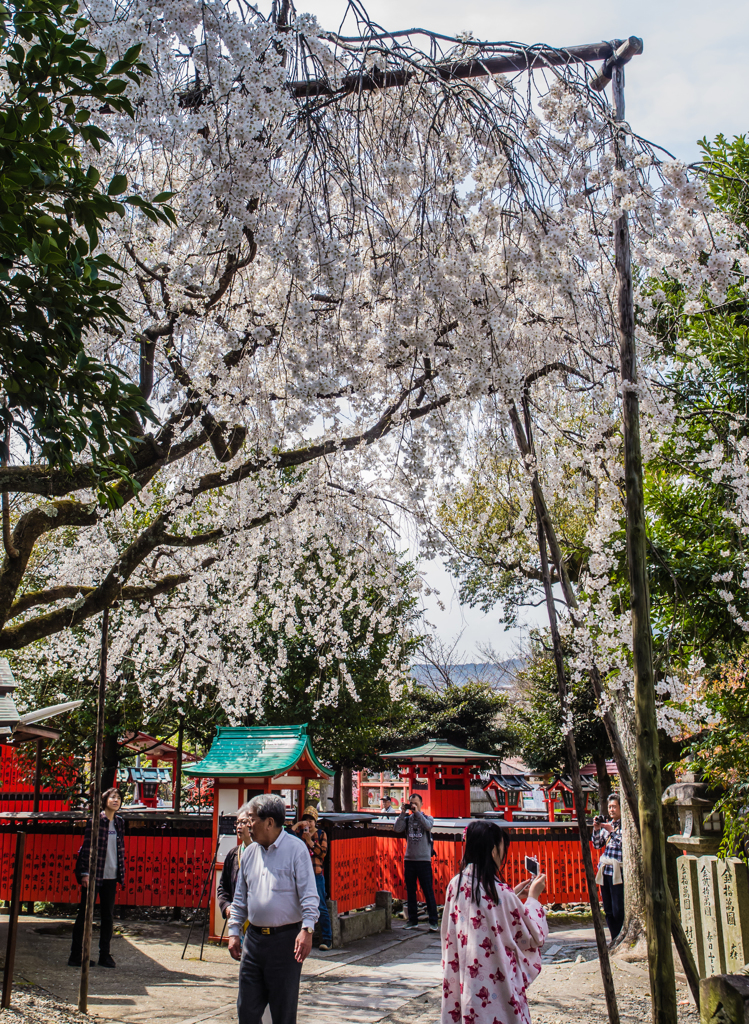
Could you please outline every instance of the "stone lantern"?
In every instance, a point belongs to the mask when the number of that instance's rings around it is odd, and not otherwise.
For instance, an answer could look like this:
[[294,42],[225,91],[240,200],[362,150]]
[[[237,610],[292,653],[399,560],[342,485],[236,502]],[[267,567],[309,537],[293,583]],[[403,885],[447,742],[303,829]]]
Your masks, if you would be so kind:
[[663,804],[673,804],[677,811],[682,834],[669,836],[667,841],[688,853],[696,855],[713,855],[718,852],[723,832],[723,819],[721,814],[713,810],[717,797],[716,791],[710,791],[707,785],[697,773],[686,773],[681,780],[671,785],[664,791],[662,799]]

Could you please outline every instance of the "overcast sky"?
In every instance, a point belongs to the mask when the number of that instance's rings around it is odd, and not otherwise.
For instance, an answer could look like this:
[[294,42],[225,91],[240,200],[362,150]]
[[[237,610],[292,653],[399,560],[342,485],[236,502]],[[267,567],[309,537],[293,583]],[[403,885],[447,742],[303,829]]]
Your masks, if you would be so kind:
[[[451,35],[470,30],[476,38],[567,46],[635,35],[644,39],[644,53],[629,64],[626,73],[626,115],[636,132],[670,151],[678,158],[689,162],[699,157],[697,139],[723,133],[729,136],[749,132],[747,61],[749,53],[749,4],[744,0],[630,0],[626,3],[607,0],[426,0],[369,0],[365,5],[371,18],[391,31],[416,27],[427,28]],[[476,643],[488,642],[509,658],[528,630],[505,632],[497,625],[497,617],[461,607],[449,576],[439,564],[427,566],[427,582],[439,589],[446,611],[441,611],[435,598],[427,600],[428,618],[445,642],[463,630],[460,646],[467,661],[477,660]],[[337,29],[346,5],[338,0],[296,0],[297,11],[314,13],[324,28]],[[543,609],[528,614],[529,623],[542,621]]]
[[[637,35],[644,39],[644,53],[629,64],[626,74],[626,114],[636,131],[674,153],[679,159],[692,160],[698,156],[696,139],[717,134],[743,134],[749,127],[747,112],[747,51],[749,44],[749,3],[740,0],[630,0],[626,3],[602,0],[441,0],[370,0],[364,4],[371,18],[389,30],[423,27],[451,35],[470,30],[476,38],[563,46]],[[311,11],[325,28],[337,29],[346,5],[340,0],[295,0],[298,12]]]

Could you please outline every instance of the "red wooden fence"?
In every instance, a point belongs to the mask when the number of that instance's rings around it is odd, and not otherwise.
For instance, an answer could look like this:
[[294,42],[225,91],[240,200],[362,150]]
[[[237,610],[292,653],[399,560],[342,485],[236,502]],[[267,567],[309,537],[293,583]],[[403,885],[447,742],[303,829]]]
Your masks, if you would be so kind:
[[[27,754],[25,761],[20,760],[18,749],[3,743],[0,747],[0,812],[24,812],[33,811],[34,782],[34,768],[33,757],[30,762]],[[67,797],[47,787],[41,787],[39,809],[44,812],[69,811],[70,803]],[[71,768],[65,764],[63,759],[58,777],[61,789],[70,782]]]
[[[197,821],[172,827],[161,819],[151,822],[130,822],[124,838],[125,850],[125,885],[117,891],[117,904],[150,907],[196,907],[212,861],[214,848],[210,821]],[[64,903],[78,903],[80,890],[73,873],[76,859],[82,842],[84,819],[69,816],[68,820],[26,821],[7,816],[0,818],[0,899],[10,899],[17,829],[27,829],[21,899],[25,901]]]
[[[197,907],[213,855],[212,820],[207,816],[135,815],[126,815],[125,841],[126,876],[124,889],[118,889],[117,904],[150,907]],[[82,841],[85,818],[81,815],[19,816],[0,814],[0,899],[7,900],[10,896],[17,830],[27,830],[26,850],[21,897],[24,901],[76,903],[81,895],[72,871]],[[329,886],[331,898],[338,901],[339,913],[372,905],[378,890],[390,890],[396,898],[406,898],[403,869],[404,839],[385,827],[373,827],[360,822],[342,826],[334,823],[330,831]],[[513,885],[527,877],[523,864],[526,853],[538,858],[548,886],[543,898],[546,903],[588,902],[576,826],[515,826],[504,877]],[[437,903],[443,903],[447,883],[458,871],[463,851],[462,832],[437,834],[433,867]],[[595,865],[600,854],[593,850]]]
[[[330,845],[330,899],[337,900],[339,913],[373,904],[377,890],[390,890],[395,898],[406,899],[403,862],[405,839],[380,830],[335,828]],[[588,902],[580,845],[576,827],[552,828],[513,829],[513,838],[504,872],[506,881],[513,886],[528,877],[524,867],[525,855],[536,857],[547,878],[547,890],[541,901],[545,903],[565,903]],[[449,881],[458,873],[464,845],[460,836],[435,840],[435,856],[432,860],[435,893],[438,905],[444,903],[444,894]],[[592,849],[594,867],[598,862],[601,852]]]

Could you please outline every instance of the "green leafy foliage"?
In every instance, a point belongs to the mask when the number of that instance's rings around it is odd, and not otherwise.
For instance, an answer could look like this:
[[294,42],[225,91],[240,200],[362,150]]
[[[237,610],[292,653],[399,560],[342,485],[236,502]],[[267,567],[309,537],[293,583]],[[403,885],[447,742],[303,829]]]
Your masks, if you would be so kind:
[[740,655],[722,667],[705,689],[704,699],[712,725],[692,741],[681,764],[684,769],[701,773],[714,790],[721,794],[715,809],[724,813],[725,827],[719,855],[724,857],[738,855],[746,859],[749,852],[749,839],[747,835],[747,814],[749,810],[749,650],[745,647]]
[[96,168],[83,166],[80,145],[87,142],[97,150],[111,141],[105,130],[90,121],[92,113],[111,112],[134,116],[131,104],[124,92],[128,81],[139,82],[150,70],[139,60],[140,46],[133,46],[113,65],[85,39],[86,18],[77,17],[78,5],[51,0],[21,0],[0,8],[0,54],[7,86],[0,97],[0,382],[5,400],[0,416],[19,433],[36,457],[52,465],[71,468],[74,456],[89,446],[95,465],[126,466],[134,418],[154,419],[138,388],[115,368],[89,356],[84,349],[84,335],[98,326],[120,327],[128,320],[117,298],[122,267],[96,247],[110,217],[125,217],[127,204],[154,220],[174,221],[172,209],[133,194],[117,200],[129,187],[125,176],[117,173],[109,183],[102,181]]
[[[651,547],[650,573],[653,626],[660,664],[685,662],[696,652],[712,667],[735,655],[744,643],[745,634],[721,592],[729,589],[738,616],[749,619],[749,593],[734,583],[742,575],[745,539],[730,518],[736,498],[732,480],[716,472],[709,456],[711,446],[718,446],[728,458],[747,438],[746,408],[749,401],[749,302],[738,288],[729,289],[727,301],[717,308],[704,298],[704,313],[686,314],[683,292],[674,284],[659,295],[652,328],[659,337],[669,366],[664,380],[679,420],[679,429],[646,468],[645,485]],[[720,135],[713,143],[702,139],[703,163],[712,199],[739,224],[749,225],[749,147],[743,135],[730,142]]]
[[[542,634],[536,636],[531,645],[532,657],[516,677],[516,695],[507,702],[505,714],[506,727],[516,736],[517,749],[524,763],[533,770],[569,774],[561,705],[559,701],[556,666]],[[609,759],[611,754],[605,728],[596,710],[596,700],[587,677],[571,686],[571,702],[578,759],[582,766],[598,753]]]
[[508,705],[507,697],[493,688],[489,683],[473,681],[462,685],[448,683],[442,688],[414,686],[409,696],[407,728],[399,742],[413,745],[424,742],[431,737],[443,739],[457,746],[484,753],[496,754],[499,759],[515,751],[517,740],[515,733],[504,723]]

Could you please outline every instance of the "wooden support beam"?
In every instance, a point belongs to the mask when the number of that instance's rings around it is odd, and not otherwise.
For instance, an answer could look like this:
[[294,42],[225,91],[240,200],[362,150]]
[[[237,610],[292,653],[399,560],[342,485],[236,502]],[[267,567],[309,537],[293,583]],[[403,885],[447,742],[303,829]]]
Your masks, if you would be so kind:
[[[634,678],[634,695],[639,792],[639,817],[645,887],[646,924],[653,1024],[676,1024],[678,1014],[671,940],[671,909],[667,879],[662,812],[662,788],[656,710],[648,577],[647,537],[643,479],[643,463],[640,430],[633,281],[631,267],[628,216],[625,210],[614,224],[615,260],[617,280],[624,449],[624,467],[627,557],[629,574]],[[624,71],[617,67],[614,72],[614,97],[617,121],[624,121]],[[623,167],[623,159],[617,155],[617,165]]]
[[[615,66],[620,66],[642,51],[643,43],[639,37],[631,36],[627,39],[557,48],[542,46],[516,47],[502,56],[440,63],[421,69],[420,73],[430,75],[436,80],[448,82],[498,74],[515,73],[578,63],[589,63],[600,60],[607,61],[597,81]],[[393,71],[381,72],[374,70],[344,77],[339,87],[334,90],[326,79],[314,79],[291,82],[289,87],[296,98],[304,98],[342,96],[356,92],[403,87],[416,77],[416,72],[398,69]],[[610,73],[602,85],[593,85],[598,89],[603,88],[611,78]]]
[[78,1009],[83,1013],[87,1013],[90,961],[94,908],[96,900],[96,886],[101,805],[103,754],[103,742],[107,673],[107,659],[109,608],[105,607],[102,617],[100,667],[98,693],[96,730],[92,770],[93,774],[90,857],[86,907],[82,948],[82,961],[78,1000]]

